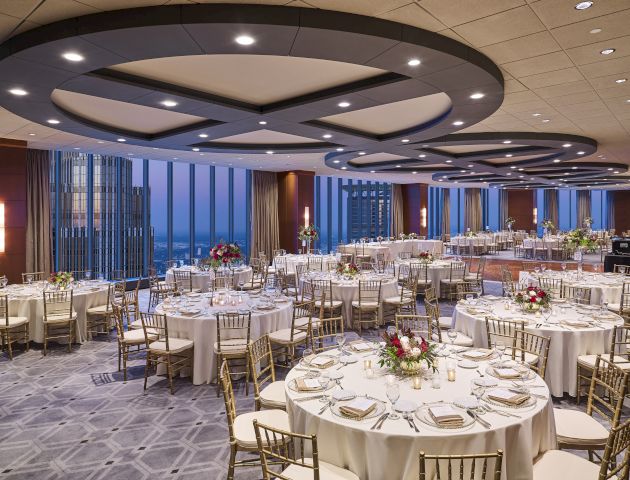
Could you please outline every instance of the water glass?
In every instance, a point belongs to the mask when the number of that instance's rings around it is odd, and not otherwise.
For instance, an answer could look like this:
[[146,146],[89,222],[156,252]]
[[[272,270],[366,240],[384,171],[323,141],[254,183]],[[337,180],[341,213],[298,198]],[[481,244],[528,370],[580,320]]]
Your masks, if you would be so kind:
[[337,344],[339,347],[340,352],[343,352],[343,347],[345,343],[346,339],[345,335],[343,333],[339,333],[335,335],[335,339]]
[[[319,383],[322,388],[322,389],[324,393],[327,389],[331,380],[328,372],[322,372],[318,378]],[[322,403],[327,403],[328,401],[327,397],[324,394],[320,399],[321,404]]]
[[472,294],[466,294],[466,301],[467,303],[471,303],[473,299],[474,298]]
[[392,384],[387,384],[386,389],[386,394],[391,404],[392,412],[389,416],[390,419],[395,420],[401,417],[394,411],[394,406],[396,402],[400,396],[400,388],[398,383],[390,383]]
[[307,347],[308,348],[304,348],[302,355],[304,365],[306,366],[310,365],[310,361],[309,357],[313,354],[313,350],[312,349]]
[[455,341],[457,337],[457,331],[453,329],[448,329],[447,334],[448,337],[451,342],[451,346],[453,346]]

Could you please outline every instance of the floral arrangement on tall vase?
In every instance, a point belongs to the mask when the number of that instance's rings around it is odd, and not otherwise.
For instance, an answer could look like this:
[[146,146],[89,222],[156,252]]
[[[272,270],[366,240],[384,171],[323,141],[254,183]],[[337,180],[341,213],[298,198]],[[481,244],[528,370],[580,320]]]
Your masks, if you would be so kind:
[[58,289],[65,289],[75,280],[70,272],[59,271],[57,272],[52,272],[47,282]]
[[516,222],[516,219],[513,217],[507,217],[505,223],[508,228],[509,231],[512,231],[513,227],[513,226]]
[[310,253],[311,249],[311,243],[318,239],[319,234],[317,228],[312,224],[308,224],[310,225],[305,225],[299,228],[298,233],[298,238],[302,243],[302,247],[306,247],[306,253]]
[[546,237],[549,233],[550,235],[555,227],[554,223],[550,220],[542,220],[544,221],[540,223],[543,229],[543,236]]
[[421,336],[416,336],[410,329],[406,329],[392,334],[384,332],[383,337],[385,344],[379,351],[379,364],[381,367],[385,366],[393,371],[405,374],[416,374],[422,370],[425,363],[428,368],[435,372],[437,369],[435,365],[436,349],[436,344],[429,341]]
[[586,216],[583,221],[583,225],[586,229],[590,231],[592,228],[593,220],[590,216]]
[[225,268],[230,266],[234,263],[241,261],[243,257],[242,256],[241,250],[237,243],[220,243],[211,249],[209,257],[209,263],[215,272],[221,267]]

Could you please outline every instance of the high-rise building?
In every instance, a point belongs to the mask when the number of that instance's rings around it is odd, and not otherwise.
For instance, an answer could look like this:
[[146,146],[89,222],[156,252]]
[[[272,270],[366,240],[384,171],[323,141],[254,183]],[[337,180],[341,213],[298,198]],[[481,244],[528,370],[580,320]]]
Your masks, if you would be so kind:
[[132,187],[132,161],[126,158],[100,155],[90,155],[78,152],[56,152],[51,168],[51,200],[55,269],[66,271],[91,271],[96,275],[102,275],[109,278],[117,271],[128,277],[139,277],[146,273],[153,260],[153,228],[148,229],[148,242],[145,242],[145,226],[150,225],[149,210],[143,208],[143,187]]
[[391,184],[383,183],[360,182],[357,184],[346,185],[342,188],[348,193],[347,198],[347,211],[348,233],[350,239],[371,238],[389,235],[390,204],[391,192]]

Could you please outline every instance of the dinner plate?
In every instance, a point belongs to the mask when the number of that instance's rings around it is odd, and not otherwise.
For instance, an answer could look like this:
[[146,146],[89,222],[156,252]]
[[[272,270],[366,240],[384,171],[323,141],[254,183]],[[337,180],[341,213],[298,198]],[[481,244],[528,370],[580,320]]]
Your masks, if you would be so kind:
[[475,362],[467,359],[461,359],[457,364],[459,367],[467,369],[475,369],[478,367],[478,363]]
[[356,394],[354,391],[350,390],[336,390],[332,392],[332,396],[335,400],[340,401],[344,401],[351,400],[355,398],[356,398]]
[[394,405],[394,409],[399,412],[404,413],[410,413],[414,412],[417,408],[417,404],[411,401],[402,399],[399,399]]
[[376,401],[376,408],[369,413],[365,416],[361,418],[357,418],[349,416],[344,414],[340,411],[340,407],[347,404],[353,400],[343,401],[338,401],[333,405],[331,405],[330,409],[333,414],[341,418],[351,420],[358,421],[362,421],[372,419],[378,417],[384,413],[386,409],[385,403],[377,399],[372,398],[367,395],[367,398]]
[[333,380],[338,380],[343,378],[344,376],[343,372],[342,371],[333,369],[329,373],[329,378],[331,378]]
[[457,397],[453,400],[453,404],[458,407],[465,409],[475,409],[479,407],[479,403],[476,397],[472,395],[465,395],[467,396]]
[[347,364],[355,363],[359,360],[358,359],[356,356],[352,355],[344,355],[339,358],[340,363]]

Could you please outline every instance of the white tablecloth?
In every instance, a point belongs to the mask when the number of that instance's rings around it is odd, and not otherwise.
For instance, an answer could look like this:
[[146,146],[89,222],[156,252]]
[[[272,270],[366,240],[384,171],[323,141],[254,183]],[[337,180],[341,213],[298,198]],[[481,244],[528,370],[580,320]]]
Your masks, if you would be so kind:
[[360,255],[364,251],[366,255],[370,255],[375,258],[378,253],[383,253],[386,260],[393,260],[397,258],[398,254],[402,252],[417,253],[421,251],[428,251],[434,255],[441,254],[443,249],[443,242],[439,240],[399,240],[391,242],[389,241],[378,242],[350,244],[340,247],[345,253],[356,253],[357,250]]
[[[42,344],[44,337],[43,315],[44,317],[43,283],[36,283],[31,285],[11,285],[4,289],[0,289],[0,294],[9,294],[9,315],[29,318],[30,340]],[[107,304],[108,294],[108,282],[96,280],[83,281],[80,286],[74,288],[73,299],[73,308],[77,314],[77,322],[76,343],[82,343],[88,340],[86,324],[86,313],[88,308]]]
[[[203,292],[207,292],[214,277],[214,271],[211,270],[207,272],[201,271],[194,267],[187,266],[167,270],[165,281],[170,284],[175,284],[175,277],[173,271],[191,271],[191,274],[193,289],[201,290]],[[234,269],[234,275],[235,287],[240,282],[246,283],[251,280],[252,274],[252,268],[248,266],[245,266]]]
[[[571,396],[576,396],[577,362],[577,356],[582,355],[604,353],[609,353],[613,327],[624,323],[619,316],[614,320],[601,322],[601,328],[597,327],[564,328],[556,324],[543,324],[540,328],[536,328],[536,324],[544,323],[544,318],[514,310],[507,311],[503,299],[492,303],[491,313],[500,318],[520,320],[526,320],[531,323],[525,327],[527,331],[550,338],[550,347],[545,378],[553,395],[560,397],[567,391]],[[487,347],[487,334],[484,314],[476,315],[467,311],[467,307],[459,303],[454,310],[454,328],[472,338],[475,346],[480,347]],[[555,313],[550,318],[551,322],[562,322],[567,319],[576,319],[582,315],[571,308],[564,310],[554,306]]]
[[335,256],[329,255],[322,255],[288,254],[286,255],[274,258],[274,267],[278,267],[284,264],[286,265],[286,273],[294,273],[296,265],[308,265],[310,258],[312,262],[321,260],[322,270],[326,271],[326,266],[327,262],[337,262],[338,260]]
[[[578,272],[563,272],[547,270],[543,276],[556,279],[562,279],[562,285],[584,287],[591,287],[591,304],[596,305],[600,305],[603,300],[609,303],[613,303],[620,304],[625,276],[626,275],[611,273],[602,274],[589,272],[582,272],[578,278]],[[530,284],[537,286],[539,275],[529,272],[521,271],[519,274],[519,283],[526,285]]]
[[[320,460],[347,468],[364,480],[418,480],[418,452],[423,451],[429,454],[468,454],[504,450],[502,480],[531,480],[533,459],[540,454],[556,447],[552,400],[538,399],[532,410],[516,411],[521,418],[504,417],[494,413],[488,413],[482,417],[493,425],[490,431],[475,423],[470,429],[444,430],[431,427],[415,419],[420,433],[415,433],[404,419],[386,420],[381,430],[370,430],[376,419],[357,421],[341,418],[327,410],[321,415],[317,415],[323,404],[317,401],[295,402],[296,398],[310,395],[293,391],[288,388],[290,380],[305,373],[293,369],[287,376],[287,404],[292,430],[304,434],[317,434]],[[449,401],[470,393],[471,380],[477,376],[476,371],[457,367],[455,383],[446,381],[443,358],[440,367],[441,389],[433,389],[428,381],[424,381],[421,390],[412,390],[409,378],[400,380],[401,399],[420,405],[424,402]],[[369,394],[386,402],[384,371],[377,370],[377,378],[366,380],[363,369],[363,358],[359,356],[359,362],[338,370],[345,375],[340,381],[343,388],[362,394]],[[534,392],[549,396],[542,380],[538,376],[532,385],[544,385]],[[485,370],[485,362],[480,362],[481,368]],[[372,362],[376,365],[376,357],[372,356]]]
[[[431,285],[435,288],[436,295],[440,298],[441,297],[440,284],[440,279],[449,279],[451,261],[445,260],[436,260],[429,265],[428,272],[428,277],[431,281]],[[398,276],[399,268],[401,264],[408,264],[419,261],[416,259],[411,260],[400,260],[395,263],[395,271],[397,278]]]
[[[189,305],[190,309],[202,309],[200,316],[176,314],[170,310],[167,314],[169,336],[194,340],[193,384],[210,383],[216,377],[217,360],[212,347],[217,340],[217,332],[216,313],[221,310],[230,309],[234,310],[238,307],[208,307],[210,292],[194,297],[190,297]],[[268,333],[286,328],[290,328],[292,319],[292,301],[279,303],[276,309],[269,311],[252,311],[250,336],[253,341]],[[247,295],[243,295],[244,302],[240,308],[246,308],[251,304],[257,301]],[[155,312],[165,314],[164,303],[157,305]],[[234,298],[238,298],[238,294],[233,294]]]

